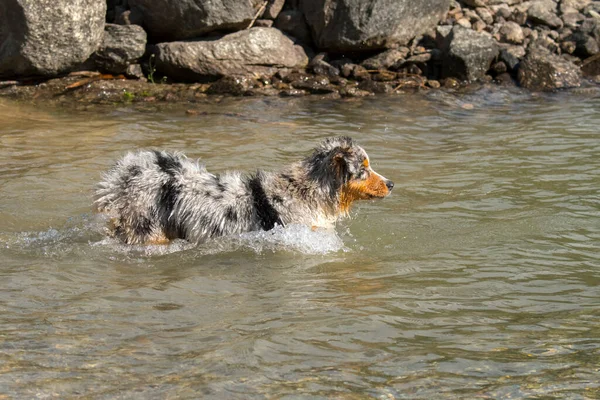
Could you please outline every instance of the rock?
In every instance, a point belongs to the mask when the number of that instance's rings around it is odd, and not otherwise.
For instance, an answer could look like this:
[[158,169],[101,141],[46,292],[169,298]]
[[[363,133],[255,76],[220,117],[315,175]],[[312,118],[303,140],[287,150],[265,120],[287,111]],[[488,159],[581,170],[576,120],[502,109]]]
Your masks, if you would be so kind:
[[472,26],[471,22],[466,18],[463,17],[456,21],[456,24],[462,26],[462,27],[470,29]]
[[576,87],[580,86],[580,75],[579,68],[571,62],[567,61],[544,48],[536,46],[530,46],[524,59],[521,61],[518,73],[518,77],[520,85],[531,90],[538,91],[545,91],[563,88]]
[[508,19],[508,20],[513,22],[520,26],[526,24],[528,16],[526,12],[516,9],[515,9],[512,13]]
[[400,45],[407,45],[409,41],[435,27],[448,11],[450,0],[424,0],[416,2],[411,0],[371,0],[367,2],[363,0],[300,0],[300,7],[312,32],[313,39],[319,49],[342,52],[347,51],[359,51],[390,48]]
[[500,35],[500,41],[508,43],[518,44],[522,44],[524,40],[524,36],[523,32],[521,28],[517,23],[508,21],[510,22],[505,22],[502,26],[499,31]]
[[99,48],[94,55],[94,61],[99,68],[108,72],[117,74],[124,73],[127,69],[127,65],[134,64],[145,54],[147,36],[145,31],[139,25],[124,25],[106,24],[103,40]]
[[140,64],[132,64],[128,65],[125,71],[125,75],[129,78],[144,79],[145,81],[145,76],[142,68]]
[[376,81],[370,80],[365,80],[360,82],[358,86],[359,90],[364,90],[373,93],[393,93],[393,88],[391,84],[387,82]]
[[115,17],[115,23],[121,25],[142,25],[143,21],[143,15],[138,12],[130,10],[124,10]]
[[560,9],[563,14],[567,12],[568,12],[569,9],[573,9],[577,11],[581,11],[587,6],[591,3],[592,0],[561,0],[560,5]]
[[98,47],[102,39],[105,23],[106,1],[80,0],[75,2],[66,0],[37,0],[33,1],[23,0],[0,0],[0,76],[5,77],[19,76],[21,78],[34,75],[51,76],[70,71],[86,60]]
[[306,22],[302,12],[295,10],[286,10],[281,12],[280,12],[275,22],[275,27],[295,38],[299,43],[310,44],[312,40],[310,30]]
[[528,17],[533,23],[538,24],[542,24],[554,29],[562,28],[563,24],[562,20],[556,15],[556,4],[551,0],[542,0],[534,2],[527,10]]
[[208,1],[186,0],[129,0],[129,5],[133,11],[138,12],[143,16],[143,25],[150,36],[156,41],[165,41],[187,39],[202,36],[215,31],[233,31],[246,28],[254,17],[255,13],[255,5],[260,1],[256,0],[220,0]]
[[365,90],[362,90],[357,87],[344,87],[340,89],[340,94],[344,97],[355,97],[357,98],[371,96],[374,94],[370,92]]
[[561,41],[560,45],[562,52],[568,54],[573,54],[575,51],[577,47],[577,46],[576,42],[567,40],[562,42]]
[[156,68],[161,73],[178,80],[204,81],[211,81],[223,76],[241,76],[245,75],[260,76],[271,76],[280,68],[305,68],[309,60],[303,49],[275,28],[253,28],[227,35],[217,40],[161,43],[156,46]]
[[326,77],[310,77],[307,79],[300,79],[292,81],[290,84],[293,88],[303,90],[311,94],[325,94],[337,92],[335,86],[331,85],[329,81]]
[[500,49],[499,60],[504,62],[508,69],[513,71],[517,69],[521,59],[526,55],[526,51],[523,47],[519,46],[507,46]]
[[427,86],[433,89],[437,89],[441,87],[441,85],[439,81],[435,80],[428,80],[426,83]]
[[449,42],[447,46],[447,59],[444,65],[444,75],[455,77],[468,81],[475,81],[483,78],[490,67],[491,63],[499,52],[498,46],[492,38],[485,34],[466,29],[456,25],[452,30],[448,38]]
[[580,13],[575,11],[575,12],[566,13],[561,16],[565,26],[569,28],[575,28],[585,19],[584,15]]
[[587,59],[582,63],[581,68],[582,71],[585,77],[592,77],[600,75],[600,54],[591,57]]
[[326,55],[325,53],[320,53],[311,60],[309,64],[309,68],[312,69],[313,73],[318,75],[333,76],[340,76],[340,70],[332,65],[325,61]]
[[245,94],[252,86],[252,82],[248,78],[244,77],[236,77],[226,76],[211,84],[206,91],[207,94],[228,94],[236,96],[241,96]]
[[584,59],[599,53],[600,49],[597,42],[595,38],[583,32],[579,31],[569,36],[568,40],[574,42],[576,46],[574,54]]
[[262,16],[262,18],[268,19],[272,19],[272,20],[276,19],[279,14],[283,8],[284,4],[285,4],[285,0],[270,0]]
[[482,7],[480,7],[476,9],[477,13],[482,20],[484,22],[489,25],[493,24],[494,20],[493,15],[489,10],[489,9]]
[[477,32],[483,32],[487,26],[484,21],[478,20],[473,23],[472,28],[474,30]]
[[273,20],[265,19],[257,19],[254,23],[253,27],[264,27],[269,28],[273,26],[274,22]]
[[408,54],[410,50],[406,47],[401,47],[397,49],[391,49],[378,54],[363,61],[361,65],[370,70],[388,69],[398,63],[404,61]]

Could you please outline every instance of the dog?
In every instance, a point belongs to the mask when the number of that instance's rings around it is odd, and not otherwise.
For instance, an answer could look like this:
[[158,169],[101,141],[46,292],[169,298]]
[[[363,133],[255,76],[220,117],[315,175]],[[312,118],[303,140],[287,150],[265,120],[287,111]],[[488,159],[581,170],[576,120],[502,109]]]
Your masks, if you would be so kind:
[[177,238],[199,243],[211,238],[259,230],[267,231],[278,225],[301,224],[313,227],[331,227],[339,217],[347,216],[354,201],[387,197],[395,184],[372,170],[367,153],[348,136],[325,139],[308,157],[278,172],[258,171],[252,174],[244,175],[238,172],[211,174],[201,165],[188,159],[182,154],[155,150],[129,153],[104,175],[96,190],[95,203],[96,209],[110,218],[109,234],[128,244],[161,244]]

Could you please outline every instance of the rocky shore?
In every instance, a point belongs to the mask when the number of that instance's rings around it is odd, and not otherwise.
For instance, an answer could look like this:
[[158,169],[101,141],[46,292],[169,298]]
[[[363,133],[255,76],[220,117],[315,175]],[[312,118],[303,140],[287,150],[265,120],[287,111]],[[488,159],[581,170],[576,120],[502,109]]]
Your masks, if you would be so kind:
[[194,102],[212,95],[255,96],[302,96],[310,94],[331,97],[361,97],[384,93],[459,87],[476,83],[514,84],[533,91],[548,91],[600,83],[600,2],[588,0],[425,0],[416,2],[409,0],[222,0],[209,2],[197,0],[58,0],[52,1],[0,0],[0,96],[25,100],[75,100],[83,102]]

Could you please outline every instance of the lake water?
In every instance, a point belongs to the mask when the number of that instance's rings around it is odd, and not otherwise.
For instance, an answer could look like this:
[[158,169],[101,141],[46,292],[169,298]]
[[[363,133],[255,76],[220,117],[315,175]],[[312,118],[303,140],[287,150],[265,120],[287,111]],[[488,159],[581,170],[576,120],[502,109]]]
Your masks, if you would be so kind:
[[[81,110],[0,103],[0,398],[245,399],[249,398],[426,399],[487,398],[599,399],[600,391],[600,92],[537,95],[497,89],[458,94],[443,92],[342,101],[310,99],[235,99],[207,105],[143,109],[127,106]],[[369,153],[373,167],[397,184],[390,198],[358,204],[349,219],[338,224],[335,232],[315,231],[300,226],[215,240],[195,247],[180,241],[167,246],[124,246],[104,236],[102,219],[90,212],[94,187],[102,172],[127,151],[142,148],[181,150],[207,164],[209,171],[274,169],[303,157],[323,138],[340,134],[353,136]]]

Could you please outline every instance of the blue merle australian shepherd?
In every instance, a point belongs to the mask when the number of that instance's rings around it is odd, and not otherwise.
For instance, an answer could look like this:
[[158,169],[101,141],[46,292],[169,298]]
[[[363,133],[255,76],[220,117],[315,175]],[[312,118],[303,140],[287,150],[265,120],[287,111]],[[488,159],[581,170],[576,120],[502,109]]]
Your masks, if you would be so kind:
[[106,173],[96,192],[96,208],[110,218],[110,233],[128,244],[147,244],[166,243],[172,239],[180,238],[193,242],[202,242],[209,238],[257,230],[270,230],[277,225],[302,224],[314,227],[331,226],[339,217],[347,215],[353,202],[362,199],[382,198],[388,195],[394,186],[393,182],[379,175],[371,168],[368,155],[349,136],[326,139],[307,157],[278,172],[259,171],[249,175],[231,172],[216,175],[208,172],[204,167],[180,154],[160,151],[142,151],[128,154]]

